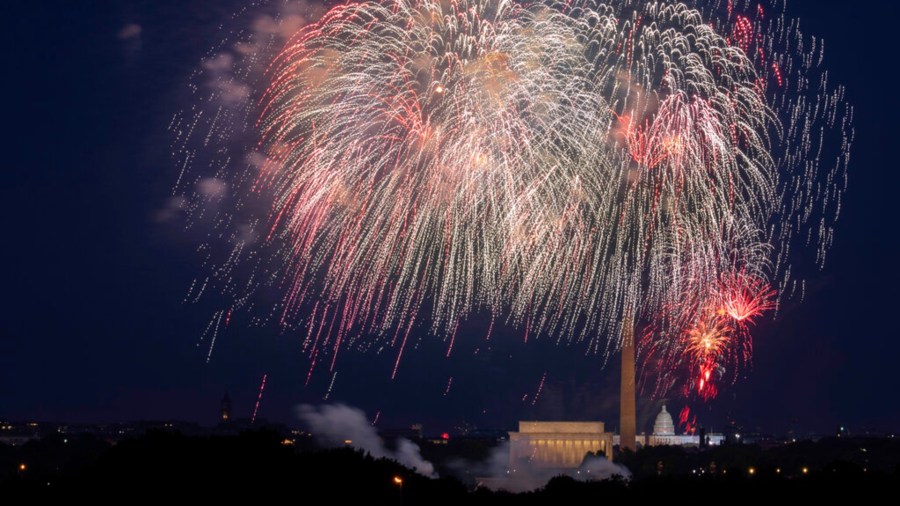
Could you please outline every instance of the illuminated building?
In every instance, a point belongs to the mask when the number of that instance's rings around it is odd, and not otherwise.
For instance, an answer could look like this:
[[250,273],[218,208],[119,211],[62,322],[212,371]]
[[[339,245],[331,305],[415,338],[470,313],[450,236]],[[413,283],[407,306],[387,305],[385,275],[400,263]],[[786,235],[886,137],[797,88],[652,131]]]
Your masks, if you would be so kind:
[[522,460],[536,468],[568,469],[579,468],[588,452],[604,455],[610,461],[612,457],[613,434],[605,431],[604,422],[555,422],[519,421],[519,432],[510,432],[510,467],[515,469]]
[[[667,410],[664,403],[654,422],[652,434],[648,435],[643,434],[636,436],[636,441],[639,447],[648,446],[700,446],[700,435],[694,434],[676,434],[675,427],[671,414]],[[721,434],[710,433],[705,435],[708,446],[716,446],[722,444],[725,437]],[[613,439],[615,444],[619,444],[620,436],[616,435]]]
[[652,434],[647,439],[646,443],[650,446],[662,446],[666,445],[673,446],[696,445],[699,446],[699,435],[676,435],[674,423],[670,414],[667,410],[664,403],[660,411],[655,420]]

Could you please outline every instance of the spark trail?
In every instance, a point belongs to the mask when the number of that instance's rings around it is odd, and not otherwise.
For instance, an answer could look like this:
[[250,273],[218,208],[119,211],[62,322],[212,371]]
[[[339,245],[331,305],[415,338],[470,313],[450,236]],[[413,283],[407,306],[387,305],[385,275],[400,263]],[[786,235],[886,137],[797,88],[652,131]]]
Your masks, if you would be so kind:
[[266,384],[267,376],[267,372],[262,378],[259,390],[258,395],[251,419],[251,424],[255,423],[260,406]]
[[[251,310],[255,293],[275,287],[283,297],[257,320],[305,336],[302,347],[314,363],[331,354],[330,372],[342,347],[395,349],[394,376],[409,342],[429,333],[447,340],[450,354],[460,322],[480,313],[557,341],[584,342],[595,354],[615,352],[625,314],[642,329],[641,359],[667,372],[687,371],[689,390],[706,398],[750,358],[750,325],[803,285],[800,276],[822,266],[840,208],[852,138],[852,109],[844,102],[844,88],[827,84],[821,41],[805,38],[780,7],[740,1],[517,2],[506,0],[379,0],[338,5],[285,40],[256,41],[233,75],[257,76],[250,87],[254,98],[231,110],[221,104],[222,86],[213,88],[214,115],[202,108],[174,120],[176,157],[188,167],[203,157],[227,191],[186,175],[179,187],[187,194],[189,223],[211,222],[219,241],[229,243],[227,259],[214,261],[211,246],[201,247],[230,309]],[[240,131],[253,138],[248,164],[235,163],[223,147],[238,137]],[[215,156],[201,157],[200,140],[220,147]],[[655,381],[656,390],[671,389],[673,379],[666,373]]]

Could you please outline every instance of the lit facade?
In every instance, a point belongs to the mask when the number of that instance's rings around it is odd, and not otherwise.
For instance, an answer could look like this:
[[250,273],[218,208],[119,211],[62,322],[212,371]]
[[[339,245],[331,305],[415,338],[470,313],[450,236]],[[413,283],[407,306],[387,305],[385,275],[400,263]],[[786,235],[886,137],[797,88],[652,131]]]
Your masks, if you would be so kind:
[[519,432],[510,432],[510,468],[516,468],[518,463],[523,461],[536,468],[570,469],[580,467],[587,452],[605,455],[606,459],[612,460],[613,434],[605,431],[604,422],[553,422],[519,421]]
[[[647,435],[643,434],[636,436],[637,445],[641,447],[648,446],[699,446],[700,442],[700,435],[685,434],[679,435],[675,433],[675,426],[671,414],[667,411],[665,403],[655,420],[652,435]],[[722,444],[724,437],[722,434],[706,434],[709,446],[716,446]],[[618,445],[620,438],[617,434],[613,439],[613,443]]]

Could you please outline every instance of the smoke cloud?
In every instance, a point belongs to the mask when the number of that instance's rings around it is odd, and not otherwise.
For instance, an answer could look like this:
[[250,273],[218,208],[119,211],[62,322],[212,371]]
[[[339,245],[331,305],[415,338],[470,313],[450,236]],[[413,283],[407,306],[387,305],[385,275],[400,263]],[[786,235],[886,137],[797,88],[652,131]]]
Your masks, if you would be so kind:
[[583,481],[609,479],[616,475],[628,480],[632,474],[626,467],[611,462],[602,456],[588,456],[579,468],[562,471],[542,468],[527,462],[520,462],[511,467],[509,459],[510,447],[507,441],[493,449],[487,460],[480,462],[456,461],[449,467],[462,478],[467,475],[475,478],[477,484],[494,490],[504,490],[515,493],[530,491],[543,487],[553,477],[564,475]]
[[250,101],[252,90],[252,82],[260,77],[267,63],[276,53],[280,47],[306,25],[319,19],[326,11],[323,4],[301,0],[295,0],[282,3],[276,12],[258,14],[251,23],[249,30],[250,35],[226,48],[222,52],[203,60],[202,66],[206,73],[207,80],[206,84],[213,92],[212,98],[215,103],[229,107],[243,107]]
[[188,206],[188,201],[186,197],[182,196],[177,196],[168,198],[167,200],[162,208],[156,211],[154,215],[154,220],[158,223],[167,223],[183,217],[184,214]]
[[141,25],[133,23],[129,23],[122,27],[117,34],[117,37],[122,40],[136,39],[140,38],[142,31]]
[[221,198],[227,193],[227,183],[221,179],[212,177],[210,178],[204,178],[199,181],[197,185],[197,191],[202,195],[208,199],[214,199]]
[[352,446],[365,451],[376,458],[387,458],[392,459],[405,466],[413,469],[420,474],[430,477],[437,477],[433,465],[422,458],[419,446],[408,440],[399,438],[397,450],[393,452],[387,449],[374,428],[368,421],[363,410],[340,404],[318,406],[300,405],[297,411],[299,418],[307,424],[314,437],[322,444],[333,446],[343,446],[347,440],[352,441]]

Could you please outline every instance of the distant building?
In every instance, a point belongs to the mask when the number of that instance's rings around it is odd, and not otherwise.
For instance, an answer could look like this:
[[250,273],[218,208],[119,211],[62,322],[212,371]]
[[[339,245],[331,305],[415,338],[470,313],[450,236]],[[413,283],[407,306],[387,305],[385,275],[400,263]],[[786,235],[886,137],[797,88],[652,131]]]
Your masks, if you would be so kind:
[[665,403],[655,420],[652,433],[647,439],[646,444],[649,446],[683,446],[694,445],[699,446],[699,435],[676,435],[674,423],[671,414],[667,411]]
[[382,429],[378,431],[378,436],[385,441],[392,444],[399,439],[406,439],[412,441],[423,440],[423,428],[422,424],[416,423],[406,428],[392,428]]
[[588,452],[605,455],[607,459],[612,459],[613,434],[605,431],[604,422],[555,422],[519,421],[519,432],[510,432],[510,467],[515,468],[521,460],[526,462],[532,467],[551,469],[572,469],[580,466]]
[[[675,426],[671,414],[667,411],[665,403],[655,420],[652,435],[641,434],[636,437],[638,446],[701,446],[701,435],[695,434],[696,435],[687,434],[679,435],[675,433]],[[722,434],[710,433],[704,433],[706,440],[706,445],[711,446],[721,445],[725,438]],[[615,444],[619,445],[619,437],[617,434],[613,439]]]

